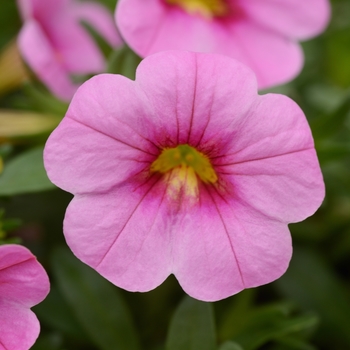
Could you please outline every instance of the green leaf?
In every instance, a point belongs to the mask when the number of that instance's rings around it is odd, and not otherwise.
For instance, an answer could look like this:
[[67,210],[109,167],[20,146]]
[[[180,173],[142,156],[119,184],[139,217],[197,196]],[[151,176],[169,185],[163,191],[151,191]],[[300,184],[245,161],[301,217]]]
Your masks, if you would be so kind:
[[318,323],[318,318],[314,315],[306,315],[291,317],[291,314],[293,310],[293,305],[286,303],[279,303],[277,304],[269,305],[252,310],[246,317],[242,319],[242,325],[240,330],[232,339],[244,347],[244,349],[249,350],[259,349],[260,346],[284,336],[294,334],[299,336],[303,333],[308,333],[314,329]]
[[65,248],[59,248],[54,251],[52,258],[52,263],[54,276],[63,295],[72,309],[74,314],[93,342],[102,350],[134,350],[139,349],[139,345],[136,333],[127,307],[117,289],[96,272],[78,260]]
[[253,306],[253,302],[257,289],[246,289],[230,298],[230,304],[225,308],[225,312],[223,317],[220,323],[218,329],[218,339],[230,339],[242,327],[242,321],[251,310]]
[[326,61],[327,65],[326,70],[330,79],[337,85],[348,87],[350,83],[350,67],[349,63],[348,58],[350,54],[350,44],[349,27],[345,27],[338,30],[335,30],[326,36],[326,49],[325,51],[327,60]]
[[275,346],[270,350],[318,350],[312,345],[308,344],[304,341],[293,337],[282,337],[284,338],[276,339],[276,346]]
[[115,11],[116,7],[118,4],[118,0],[100,0],[100,2],[101,2],[106,6],[113,12]]
[[18,9],[17,5],[15,1],[6,1],[2,0],[0,3],[0,21],[1,25],[0,38],[0,48],[2,47],[17,35],[19,29],[21,25],[21,21],[19,17]]
[[53,334],[44,335],[40,335],[39,339],[36,342],[31,349],[32,350],[60,350],[62,349],[63,339],[56,333],[51,333]]
[[348,93],[344,98],[342,102],[335,111],[325,116],[315,119],[311,123],[311,127],[314,135],[316,139],[321,138],[328,138],[332,135],[343,129],[346,121],[349,115],[350,105],[350,97]]
[[11,154],[13,150],[13,146],[9,144],[3,144],[1,145],[0,146],[0,157],[5,158],[7,157]]
[[317,152],[320,163],[323,165],[326,163],[334,162],[338,162],[342,161],[346,158],[350,158],[350,143],[344,144],[325,143],[321,143],[317,145]]
[[43,163],[43,147],[39,147],[25,152],[14,158],[5,164],[3,173],[0,176],[0,196],[8,196],[26,193],[36,192],[53,189],[56,187],[51,183],[46,174]]
[[166,350],[199,350],[216,350],[215,330],[213,310],[211,304],[196,300],[189,297],[185,297],[176,310],[171,322],[166,344]]
[[292,262],[286,274],[280,279],[275,284],[285,296],[296,302],[305,310],[316,312],[321,318],[319,337],[324,343],[326,348],[350,348],[350,339],[349,324],[350,306],[349,295],[347,290],[337,278],[327,264],[323,261],[322,257],[311,251],[299,248],[294,250]]
[[60,122],[61,118],[46,114],[32,112],[13,110],[0,110],[0,139],[16,138],[21,137],[36,135],[44,133],[48,133],[52,131]]
[[23,84],[23,88],[24,92],[28,99],[30,103],[31,108],[41,112],[56,115],[62,119],[66,112],[69,104],[58,99],[45,89],[40,83],[34,84],[30,82],[26,82],[28,83]]
[[40,320],[42,324],[46,325],[56,332],[58,331],[71,337],[77,339],[82,340],[86,340],[87,336],[86,332],[82,329],[75,316],[71,309],[55,285],[51,285],[50,292],[44,301],[34,307],[33,310]]
[[14,230],[18,228],[22,225],[22,221],[19,219],[8,219],[1,221],[1,217],[0,220],[0,229],[2,229],[4,231],[10,231]]
[[120,49],[116,50],[110,55],[107,70],[107,72],[111,73],[124,75],[126,77],[131,79],[135,79],[137,65],[138,66],[142,59],[134,53],[131,49],[125,46]]
[[218,349],[221,350],[244,350],[240,345],[234,342],[230,341],[228,341],[221,345],[222,346]]

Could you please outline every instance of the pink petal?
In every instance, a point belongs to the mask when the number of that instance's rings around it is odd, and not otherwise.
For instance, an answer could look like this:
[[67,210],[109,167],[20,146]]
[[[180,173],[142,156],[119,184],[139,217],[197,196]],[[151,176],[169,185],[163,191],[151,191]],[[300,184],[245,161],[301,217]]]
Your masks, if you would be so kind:
[[307,122],[300,108],[290,99],[281,95],[271,95],[261,96],[256,105],[247,117],[246,122],[242,124],[236,138],[231,144],[231,151],[222,157],[215,160],[217,172],[222,172],[233,185],[235,193],[243,202],[269,217],[273,217],[284,222],[293,222],[300,221],[313,214],[319,206],[324,197],[324,185],[313,143],[312,135]]
[[40,22],[48,18],[53,17],[55,13],[60,12],[66,8],[71,0],[16,0],[23,19],[34,19]]
[[[150,155],[129,144],[117,140],[101,132],[97,132],[89,126],[76,121],[70,118],[65,118],[59,127],[50,137],[50,139],[45,149],[45,165],[48,175],[53,182],[67,191],[78,193],[92,192],[96,191],[101,192],[109,190],[120,183],[139,173],[154,160],[153,156],[150,160]],[[99,180],[95,180],[98,173]]]
[[71,9],[68,8],[65,12],[58,13],[53,16],[45,29],[47,32],[51,43],[60,56],[66,70],[71,73],[76,74],[82,74],[99,73],[103,71],[105,67],[105,60],[97,45],[92,37],[85,28],[84,28],[74,15],[74,7]]
[[86,3],[79,3],[75,8],[75,13],[78,19],[85,21],[95,29],[112,47],[116,47],[122,45],[122,41],[118,33],[112,14],[105,7],[98,3],[88,2]]
[[61,63],[58,54],[51,45],[38,23],[33,20],[26,22],[19,35],[19,48],[25,60],[31,68],[43,82],[55,95],[64,100],[70,100],[78,86],[72,83],[67,73]]
[[34,313],[29,309],[24,308],[17,304],[12,304],[0,299],[0,350],[28,350],[35,343],[40,331],[40,325]]
[[27,350],[33,345],[39,333],[40,328],[39,323],[35,315],[29,308],[39,303],[45,298],[49,291],[49,281],[46,272],[29,250],[22,246],[16,245],[4,245],[0,247],[0,345],[0,349]]
[[11,301],[11,303],[18,303],[25,307],[29,308],[41,302],[46,296],[49,290],[49,281],[46,273],[42,266],[38,262],[33,254],[29,250],[22,246],[18,245],[4,245],[0,247],[0,299],[3,300]]
[[[127,43],[136,52],[143,57],[150,55],[157,52],[168,50],[184,50],[188,51],[220,53],[228,41],[232,51],[237,46],[226,26],[216,21],[208,21],[198,16],[192,16],[175,7],[163,6],[157,1],[151,0],[147,4],[143,1],[137,0],[119,0],[115,15],[119,30]],[[241,54],[237,49],[236,55]]]
[[[118,4],[115,16],[119,29],[127,44],[143,57],[158,52],[172,49],[223,54],[239,60],[250,67],[257,75],[259,88],[266,88],[287,82],[299,74],[303,65],[303,55],[300,45],[294,40],[300,38],[304,39],[317,34],[324,29],[329,17],[329,6],[327,0],[312,0],[313,5],[298,0],[296,5],[289,0],[285,3],[281,0],[272,0],[262,3],[252,0],[239,4],[245,13],[240,17],[234,17],[223,20],[207,20],[198,16],[191,15],[175,7],[167,6],[161,2],[154,0],[146,2],[139,0],[121,0]],[[316,4],[320,5],[320,10],[315,11]]]
[[150,53],[149,48],[153,40],[159,34],[159,20],[165,15],[166,11],[165,7],[160,5],[160,1],[156,0],[145,1],[135,0],[127,1],[119,0],[117,4],[117,8],[115,15],[117,26],[122,36],[131,48],[137,53],[144,57]]
[[[24,18],[27,21],[35,20],[41,28],[59,60],[66,71],[77,75],[82,74],[98,73],[104,70],[105,66],[105,60],[98,47],[92,37],[79,21],[81,16],[86,16],[87,20],[96,24],[102,35],[107,34],[106,39],[114,41],[118,38],[116,29],[113,23],[112,16],[103,7],[97,4],[77,4],[73,1],[63,0],[28,0],[27,2],[19,1],[19,5]],[[95,8],[95,14],[90,13]],[[81,5],[81,15],[79,11]],[[103,18],[104,24],[101,24]]]
[[[77,257],[94,268],[114,284],[131,291],[145,291],[156,287],[171,273],[175,274],[185,291],[198,299],[212,301],[227,297],[243,289],[271,282],[286,271],[291,255],[291,241],[287,223],[300,220],[312,214],[320,204],[324,195],[324,186],[315,152],[311,133],[305,117],[299,107],[286,97],[274,95],[257,96],[255,78],[243,65],[223,56],[170,51],[156,54],[145,59],[138,68],[135,83],[121,76],[101,75],[90,80],[77,91],[64,120],[48,140],[45,153],[45,162],[50,178],[60,186],[76,194],[66,213],[64,230],[67,242]],[[163,148],[175,146],[188,143],[208,155],[219,177],[218,183],[211,185],[200,183],[198,200],[171,192],[169,178],[149,173],[149,167]]]
[[148,116],[149,126],[144,131],[149,139],[155,140],[160,144],[168,146],[187,143],[195,146],[200,144],[204,147],[209,145],[214,136],[221,137],[227,134],[230,138],[235,124],[239,124],[242,117],[246,114],[257,95],[256,88],[256,82],[251,71],[238,62],[224,56],[199,54],[176,51],[169,51],[150,56],[142,62],[138,68],[136,76],[136,84],[143,90],[154,109],[153,114]]
[[249,111],[245,116],[241,124],[238,125],[239,130],[235,130],[236,138],[230,143],[231,151],[223,156],[226,163],[238,163],[255,159],[261,159],[291,152],[295,150],[301,150],[314,148],[314,144],[310,128],[303,112],[299,106],[292,100],[286,96],[275,94],[268,94],[261,96],[257,96]]
[[300,221],[314,214],[324,199],[324,189],[322,176],[320,173],[316,154],[314,150],[310,149],[302,151],[293,151],[289,154],[238,164],[232,167],[233,175],[228,177],[233,183],[236,190],[236,196],[243,203],[254,208],[268,217],[276,219],[287,223]]
[[103,192],[133,176],[141,171],[153,161],[160,150],[151,142],[143,137],[141,131],[144,126],[141,120],[147,113],[149,103],[135,88],[135,83],[121,76],[104,74],[94,77],[84,84],[77,92],[71,103],[65,119],[51,135],[47,142],[44,155],[45,165],[48,175],[54,183],[68,191],[75,193],[80,193],[97,191]]
[[[242,205],[238,201],[228,204],[213,188],[209,188],[201,196],[202,205],[195,208],[181,219],[174,229],[176,233],[173,238],[174,274],[185,291],[192,297],[206,301],[216,301],[230,296],[244,289],[272,282],[283,274],[288,266],[292,251],[291,239],[287,225],[269,219]],[[187,219],[188,214],[192,217]]]
[[242,0],[239,4],[249,18],[264,26],[282,34],[290,38],[303,39],[308,39],[321,33],[328,24],[331,12],[330,5],[328,0],[267,0],[263,1],[249,0]]
[[171,246],[169,233],[170,227],[164,214],[165,209],[164,196],[164,186],[157,190],[157,182],[150,185],[145,184],[137,190],[133,184],[128,183],[108,193],[98,195],[76,196],[67,209],[64,225],[64,232],[68,244],[77,257],[95,269],[103,276],[116,285],[131,291],[147,291],[156,287],[164,281],[171,271]]
[[146,4],[140,5],[141,0],[121,0],[117,8],[116,17],[121,33],[128,44],[141,56],[146,56],[160,51],[172,49],[205,52],[211,52],[226,55],[239,60],[251,68],[257,76],[259,88],[265,88],[284,83],[295,77],[301,70],[303,63],[303,55],[299,44],[287,38],[283,35],[246,19],[233,20],[224,22],[208,21],[200,17],[189,15],[179,10],[161,6],[156,0],[147,4],[151,7],[143,8]]
[[[253,23],[246,21],[242,21],[233,24],[228,28],[232,38],[241,44],[239,47],[241,53],[239,59],[254,71],[257,77],[259,88],[261,89],[285,83],[296,77],[300,72],[302,68],[304,59],[302,50],[299,44],[289,39],[282,35]],[[225,46],[224,44],[219,52],[235,58],[237,49],[231,45],[228,39]]]

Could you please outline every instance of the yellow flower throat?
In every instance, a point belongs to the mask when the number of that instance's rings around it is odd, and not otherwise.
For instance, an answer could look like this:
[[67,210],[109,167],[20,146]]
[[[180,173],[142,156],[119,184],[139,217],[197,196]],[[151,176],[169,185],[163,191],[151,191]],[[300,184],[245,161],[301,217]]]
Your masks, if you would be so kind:
[[176,5],[180,7],[187,12],[191,14],[199,14],[207,18],[219,17],[227,15],[229,11],[229,8],[225,0],[166,0],[166,2],[172,5]]
[[205,183],[215,183],[218,178],[208,158],[203,154],[187,144],[183,144],[173,148],[164,149],[157,159],[151,164],[150,172],[159,172],[163,174],[167,173],[174,169],[178,169],[179,171],[178,176],[185,172],[195,174]]

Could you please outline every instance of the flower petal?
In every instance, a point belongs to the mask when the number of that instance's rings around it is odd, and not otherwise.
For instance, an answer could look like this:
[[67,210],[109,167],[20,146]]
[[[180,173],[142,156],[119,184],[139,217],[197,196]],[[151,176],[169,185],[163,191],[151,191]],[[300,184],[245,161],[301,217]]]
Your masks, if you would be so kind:
[[292,250],[290,234],[286,225],[269,219],[243,206],[237,201],[229,203],[218,194],[215,189],[209,186],[201,198],[201,205],[196,207],[181,220],[174,230],[176,234],[173,239],[174,273],[184,290],[192,297],[206,301],[216,301],[232,295],[244,289],[268,283],[280,277],[285,271],[289,263]]
[[284,96],[271,94],[260,97],[240,129],[236,134],[237,136],[231,146],[231,150],[226,156],[214,160],[215,167],[233,186],[235,193],[244,202],[269,216],[285,222],[301,221],[315,212],[324,198],[324,185],[317,158],[310,129],[301,109],[291,100]]
[[4,300],[11,301],[11,303],[17,303],[25,307],[29,308],[39,303],[45,298],[49,291],[49,281],[46,273],[42,266],[38,262],[33,254],[29,250],[22,246],[18,245],[4,245],[0,247],[0,300]]
[[[115,15],[119,30],[127,43],[136,52],[143,57],[162,51],[171,50],[184,50],[188,51],[220,53],[228,41],[232,51],[237,47],[236,43],[225,26],[221,22],[215,21],[209,21],[199,16],[193,16],[174,6],[167,6],[156,0],[151,0],[146,3],[140,0],[119,0]],[[235,58],[239,60],[239,51],[237,48]]]
[[[67,242],[77,257],[95,269],[114,284],[131,291],[147,291],[159,285],[170,273],[174,273],[186,292],[196,298],[208,301],[219,300],[247,288],[271,282],[286,271],[291,255],[291,238],[286,224],[309,216],[321,203],[324,193],[324,185],[315,153],[311,132],[302,111],[289,98],[273,95],[257,96],[255,79],[242,64],[223,56],[170,51],[156,54],[145,59],[138,68],[135,83],[121,76],[101,75],[90,80],[77,91],[64,120],[50,138],[45,153],[45,164],[53,181],[76,194],[67,210],[64,227]],[[151,173],[149,167],[164,148],[176,146],[187,143],[207,155],[218,176],[218,182],[206,184],[190,177],[191,172],[178,168],[167,174]],[[136,159],[147,164],[143,168],[137,164]]]
[[64,224],[64,232],[68,244],[78,258],[95,269],[103,276],[116,285],[131,291],[147,291],[156,287],[164,281],[171,271],[171,248],[169,232],[169,223],[164,216],[164,185],[157,189],[157,184],[146,185],[136,190],[134,185],[129,183],[107,194],[76,196],[67,209]]
[[117,26],[122,36],[134,51],[143,57],[149,54],[149,46],[152,45],[152,39],[156,36],[159,29],[157,25],[166,12],[166,8],[157,0],[144,1],[136,0],[127,1],[120,0],[117,4],[115,15]]
[[[284,36],[252,22],[244,21],[240,21],[229,26],[230,36],[240,43],[239,47],[241,54],[240,61],[245,64],[253,70],[257,77],[259,88],[261,89],[284,83],[292,79],[299,74],[302,68],[304,59],[302,50],[299,44]],[[230,43],[229,39],[222,47],[220,53],[234,57],[236,57],[237,50]]]
[[[189,14],[174,6],[167,6],[156,0],[145,2],[138,0],[121,0],[117,6],[116,15],[116,20],[122,35],[127,43],[140,55],[144,57],[157,52],[171,49],[204,52],[211,52],[226,55],[239,60],[251,68],[257,75],[259,88],[265,88],[284,83],[294,78],[300,71],[303,65],[303,55],[300,45],[293,40],[299,37],[276,29],[283,20],[283,15],[276,18],[276,28],[270,17],[264,17],[265,23],[254,18],[255,6],[259,9],[264,7],[265,3],[256,5],[257,2],[239,5],[247,8],[247,14],[242,17],[222,20],[210,20]],[[315,15],[315,20],[309,25],[303,25],[304,31],[300,31],[300,37],[303,33],[311,36],[321,30],[327,20],[328,11],[323,0],[318,0],[323,3],[323,14]],[[288,16],[295,17],[286,13],[287,20],[283,24],[292,31],[298,25]],[[311,13],[308,9],[305,14],[301,14],[298,18],[304,19]],[[266,4],[267,8],[273,7]],[[319,18],[320,24],[316,23]],[[310,6],[315,14],[314,8]]]
[[135,88],[135,83],[121,76],[104,74],[94,77],[79,88],[70,105],[65,118],[48,139],[45,149],[44,157],[45,165],[48,175],[53,182],[64,189],[73,193],[80,193],[97,191],[103,192],[133,176],[152,163],[160,150],[142,135],[142,130],[148,125],[143,120],[148,109],[149,102]]
[[154,112],[150,103],[143,92],[139,90],[134,82],[120,75],[108,74],[101,74],[92,78],[81,86],[75,95],[71,103],[66,115],[76,121],[88,126],[97,131],[130,145],[132,148],[141,149],[149,153],[154,154],[158,149],[151,140],[145,139],[143,132],[148,125],[149,116],[152,116]]
[[12,304],[5,301],[0,298],[0,316],[1,314],[0,323],[0,350],[27,350],[32,347],[38,336],[39,335],[40,327],[39,323],[34,313],[29,309],[27,309],[17,304]]
[[46,21],[45,29],[55,50],[59,56],[66,69],[71,73],[76,74],[82,74],[99,73],[105,69],[105,60],[97,45],[91,36],[74,15],[74,7],[68,8],[52,16],[49,22]]
[[24,20],[29,19],[34,19],[40,22],[45,21],[56,13],[61,11],[68,6],[70,0],[44,0],[46,1],[40,0],[17,0],[18,7]]
[[322,176],[319,169],[316,153],[313,149],[309,149],[279,156],[254,161],[234,166],[234,175],[228,177],[236,190],[236,198],[239,198],[243,203],[254,208],[268,217],[274,218],[286,223],[301,221],[310,216],[317,210],[324,198],[324,186]]
[[69,192],[76,193],[104,192],[140,172],[153,161],[154,157],[128,144],[97,131],[87,124],[84,124],[71,118],[65,118],[57,129],[52,134],[46,146],[44,155],[45,163],[45,167],[49,177],[53,183]]
[[105,7],[98,3],[89,2],[85,3],[80,3],[75,6],[75,14],[77,18],[86,22],[94,29],[114,48],[121,45],[122,41],[119,35],[112,15]]
[[250,111],[244,116],[244,120],[240,123],[235,131],[236,137],[230,144],[231,149],[229,153],[224,155],[225,163],[236,163],[274,156],[299,150],[314,148],[314,143],[310,128],[303,112],[295,102],[286,96],[275,94],[267,94],[262,96],[258,96],[251,107]]
[[40,26],[36,21],[32,20],[26,22],[19,35],[19,48],[25,60],[31,68],[55,95],[64,100],[70,100],[77,88],[77,86],[72,83],[67,73],[58,58],[57,53],[51,45]]
[[208,147],[214,135],[218,138],[226,136],[231,138],[234,125],[239,123],[250,107],[257,95],[256,81],[251,71],[238,62],[224,56],[199,54],[176,51],[167,51],[147,57],[138,67],[136,77],[136,83],[144,92],[153,108],[153,112],[148,121],[150,125],[145,131],[149,139],[157,140],[157,143],[168,146],[188,143],[195,146]]
[[319,34],[324,30],[329,21],[331,11],[329,1],[327,0],[267,0],[263,1],[248,0],[240,1],[240,5],[249,18],[288,37],[298,39],[307,39]]

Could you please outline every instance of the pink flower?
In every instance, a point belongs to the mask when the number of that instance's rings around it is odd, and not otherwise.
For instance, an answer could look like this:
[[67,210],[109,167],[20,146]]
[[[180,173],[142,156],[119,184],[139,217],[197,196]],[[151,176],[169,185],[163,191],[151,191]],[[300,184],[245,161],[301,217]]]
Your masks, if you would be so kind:
[[291,239],[287,223],[299,221],[313,214],[322,202],[324,195],[324,185],[308,123],[299,107],[287,97],[271,94],[259,97],[254,76],[245,66],[227,56],[170,51],[148,56],[137,69],[136,82],[122,76],[105,74],[96,76],[81,86],[75,95],[64,119],[48,140],[44,154],[45,166],[52,182],[75,195],[67,210],[64,223],[64,232],[68,244],[78,258],[95,269],[112,283],[131,291],[147,291],[157,287],[173,272],[185,291],[193,297],[208,301],[219,300],[247,288],[271,282],[282,275],[288,266],[292,251]]
[[323,31],[328,22],[330,14],[330,6],[328,0],[119,0],[116,12],[117,24],[123,37],[130,47],[143,57],[163,50],[176,49],[201,52],[212,52],[226,55],[239,60],[251,68],[257,76],[259,88],[265,88],[288,82],[298,75],[303,65],[303,53],[298,41],[308,39]]
[[24,21],[24,25],[19,35],[19,47],[22,55],[27,63],[39,78],[53,94],[64,100],[70,100],[79,85],[71,80],[71,75],[82,75],[102,72],[105,67],[105,60],[97,45],[89,33],[82,25],[81,20],[93,27],[111,46],[117,46],[122,43],[114,23],[112,15],[101,4],[90,2],[81,3],[73,0],[18,0],[18,5]]
[[0,248],[0,349],[17,350],[27,350],[33,345],[39,334],[40,326],[35,314],[29,309],[39,303],[45,298],[49,291],[49,281],[46,272],[29,250],[22,246],[18,245],[2,245]]

